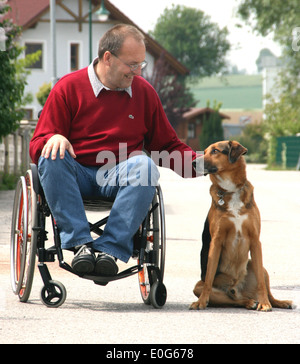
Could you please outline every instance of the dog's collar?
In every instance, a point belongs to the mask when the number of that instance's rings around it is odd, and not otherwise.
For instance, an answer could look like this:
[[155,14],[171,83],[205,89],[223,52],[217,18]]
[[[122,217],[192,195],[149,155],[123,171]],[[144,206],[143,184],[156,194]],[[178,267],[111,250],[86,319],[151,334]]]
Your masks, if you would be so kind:
[[[219,200],[217,202],[219,206],[223,206],[225,204],[224,197],[227,195],[234,193],[235,192],[229,192],[225,190],[223,190],[219,188],[217,193],[217,197],[219,197]],[[241,188],[237,189],[237,191],[241,191],[244,190],[245,186],[245,183]]]

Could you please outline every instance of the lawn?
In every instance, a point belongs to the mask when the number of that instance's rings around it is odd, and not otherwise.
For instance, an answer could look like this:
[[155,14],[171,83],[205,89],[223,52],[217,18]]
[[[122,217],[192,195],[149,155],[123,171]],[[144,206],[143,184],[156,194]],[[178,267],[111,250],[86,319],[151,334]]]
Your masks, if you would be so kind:
[[191,84],[190,87],[197,101],[197,107],[206,107],[207,100],[211,100],[211,106],[214,100],[222,103],[222,109],[262,109],[262,79],[261,75],[229,75],[221,78],[219,77],[215,77],[205,78],[201,80],[196,84]]

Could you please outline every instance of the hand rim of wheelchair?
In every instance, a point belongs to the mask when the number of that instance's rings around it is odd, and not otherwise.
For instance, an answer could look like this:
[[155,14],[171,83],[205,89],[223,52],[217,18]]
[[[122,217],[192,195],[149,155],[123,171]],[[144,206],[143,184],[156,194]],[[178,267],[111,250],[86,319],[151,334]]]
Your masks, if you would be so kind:
[[[156,193],[152,202],[152,221],[147,222],[153,226],[149,226],[149,230],[153,229],[153,235],[147,236],[147,245],[153,245],[153,249],[158,253],[155,258],[156,260],[154,264],[147,263],[147,256],[146,261],[138,272],[138,279],[141,296],[144,303],[149,305],[151,304],[156,308],[160,308],[165,304],[166,300],[166,289],[162,283],[164,274],[165,252],[166,243],[165,220],[163,198],[161,188],[158,186]],[[164,289],[157,290],[158,284],[163,285]],[[146,253],[151,251],[151,247],[146,249]],[[162,294],[163,297],[159,297],[160,293],[165,291],[165,294]],[[160,226],[160,230],[156,231],[156,226]]]
[[[35,267],[35,258],[38,254],[37,245],[39,227],[38,222],[40,219],[37,212],[37,203],[40,202],[40,195],[39,182],[37,178],[37,166],[33,165],[26,173],[25,176],[20,177],[16,188],[12,220],[11,233],[11,283],[13,292],[18,295],[21,302],[27,302],[31,291]],[[127,277],[134,274],[138,273],[138,277],[140,292],[143,300],[145,304],[151,304],[156,308],[160,308],[166,303],[166,289],[162,282],[164,273],[165,253],[165,219],[162,192],[160,186],[157,186],[155,195],[147,215],[148,223],[147,246],[146,257],[144,262],[128,269],[113,277],[95,276],[82,276],[82,278],[93,280],[96,284],[105,285],[111,281]],[[44,281],[44,286],[41,292],[41,298],[44,304],[49,307],[58,307],[62,305],[66,298],[66,291],[64,287],[60,282],[52,280],[50,273],[48,278]],[[60,258],[60,254],[57,252],[60,267],[70,272],[74,273],[71,267]],[[150,250],[155,250],[156,261],[147,261]],[[152,244],[152,248],[147,247]]]
[[[33,188],[33,182],[31,170],[28,170],[25,175],[20,177],[17,185],[15,194],[11,230],[10,262],[11,266],[11,284],[13,292],[18,295],[21,302],[26,302],[28,299],[31,291],[35,267],[36,245],[37,241],[36,237],[36,233],[33,228],[36,224],[37,215],[35,207],[37,203],[37,196]],[[25,250],[26,254],[23,253]]]

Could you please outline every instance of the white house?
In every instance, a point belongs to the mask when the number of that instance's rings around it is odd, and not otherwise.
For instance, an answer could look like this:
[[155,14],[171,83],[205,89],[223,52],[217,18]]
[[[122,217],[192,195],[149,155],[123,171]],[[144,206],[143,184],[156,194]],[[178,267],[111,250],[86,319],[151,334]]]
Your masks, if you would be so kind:
[[275,101],[279,101],[282,90],[281,90],[278,82],[280,77],[280,73],[282,70],[282,61],[272,54],[265,56],[261,56],[260,62],[260,66],[262,71],[262,75],[263,107],[264,110],[269,101],[267,97],[271,96]]
[[[90,62],[90,25],[91,27],[91,41],[92,57],[96,57],[99,39],[109,28],[118,23],[124,23],[135,25],[127,16],[107,0],[56,0],[55,12],[56,24],[56,48],[57,78],[76,70],[88,66]],[[50,0],[7,0],[12,10],[10,14],[16,24],[22,26],[23,30],[21,44],[26,47],[25,53],[32,53],[38,50],[42,51],[41,59],[32,67],[25,92],[30,92],[34,97],[33,103],[26,106],[28,119],[36,119],[38,113],[41,108],[35,96],[42,84],[50,82],[52,77],[52,61],[50,25]],[[151,73],[155,62],[163,52],[171,67],[179,74],[187,74],[188,70],[151,37],[140,29],[145,35],[147,43],[147,53],[146,58],[149,64],[147,71]],[[96,13],[104,5],[110,14],[106,21],[100,21]],[[89,22],[90,8],[92,12],[92,21]]]

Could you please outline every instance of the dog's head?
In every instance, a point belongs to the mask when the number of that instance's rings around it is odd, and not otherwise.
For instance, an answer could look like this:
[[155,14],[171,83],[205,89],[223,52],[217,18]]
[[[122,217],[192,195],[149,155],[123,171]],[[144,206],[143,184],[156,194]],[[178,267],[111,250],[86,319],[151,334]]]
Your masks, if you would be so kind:
[[196,170],[199,171],[199,169],[204,169],[204,175],[211,174],[215,174],[215,173],[230,169],[240,160],[242,155],[246,154],[248,150],[242,145],[235,141],[222,141],[213,144],[206,148],[204,152],[204,156],[196,159],[193,163]]

